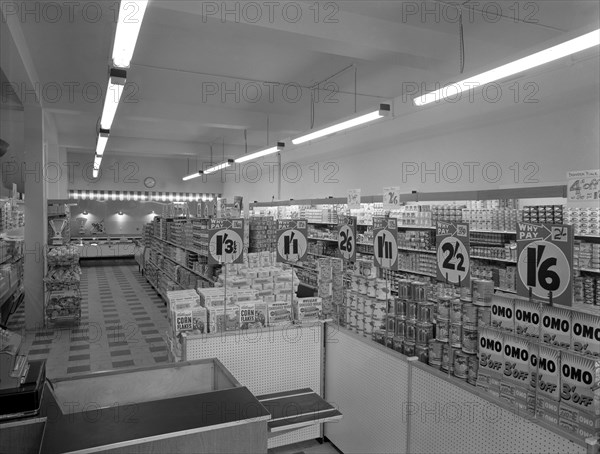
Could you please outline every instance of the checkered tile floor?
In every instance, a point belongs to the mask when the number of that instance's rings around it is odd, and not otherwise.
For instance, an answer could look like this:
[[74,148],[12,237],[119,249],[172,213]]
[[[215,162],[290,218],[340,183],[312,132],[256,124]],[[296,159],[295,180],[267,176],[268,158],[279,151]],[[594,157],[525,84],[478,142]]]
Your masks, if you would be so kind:
[[8,328],[25,336],[22,351],[31,359],[47,359],[46,371],[50,379],[80,373],[85,373],[136,366],[151,365],[168,361],[165,337],[168,326],[165,304],[138,270],[137,265],[104,266],[82,267],[81,291],[82,295],[82,320],[78,326],[30,331],[24,331],[24,305],[9,319]]

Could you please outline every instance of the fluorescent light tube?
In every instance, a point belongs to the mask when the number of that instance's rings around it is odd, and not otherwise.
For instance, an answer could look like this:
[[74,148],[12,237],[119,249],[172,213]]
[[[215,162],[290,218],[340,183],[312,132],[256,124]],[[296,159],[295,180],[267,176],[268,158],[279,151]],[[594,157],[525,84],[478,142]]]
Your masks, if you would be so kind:
[[222,169],[229,167],[234,161],[233,159],[230,159],[225,162],[216,166],[215,166],[203,171],[204,174],[214,173],[215,172]]
[[126,80],[126,71],[121,69],[111,68],[107,91],[105,95],[103,110],[100,125],[100,129],[110,130],[116,113]]
[[414,105],[421,106],[442,99],[455,96],[460,93],[510,76],[584,50],[596,46],[600,45],[600,28],[594,31],[549,48],[506,64],[472,77],[431,92],[413,99]]
[[390,110],[390,106],[386,104],[381,104],[379,109],[370,113],[353,118],[305,135],[292,140],[292,144],[296,145],[322,137],[360,125],[382,118],[388,115]]
[[96,147],[96,155],[99,156],[103,156],[107,143],[110,131],[102,129],[99,132]]
[[246,155],[240,157],[235,159],[235,163],[242,163],[254,159],[278,152],[284,148],[285,144],[282,142],[278,142],[276,146],[274,147],[259,151]]
[[200,171],[194,173],[186,176],[182,178],[183,181],[187,181],[198,177],[202,175],[203,171],[200,170]]
[[102,156],[96,155],[95,154],[93,169],[93,173],[92,171],[93,178],[97,178],[99,173],[100,165],[101,167]]
[[115,34],[115,39],[113,47],[112,58],[114,66],[125,68],[129,67],[134,51],[148,2],[148,0],[121,0],[119,8],[118,21]]

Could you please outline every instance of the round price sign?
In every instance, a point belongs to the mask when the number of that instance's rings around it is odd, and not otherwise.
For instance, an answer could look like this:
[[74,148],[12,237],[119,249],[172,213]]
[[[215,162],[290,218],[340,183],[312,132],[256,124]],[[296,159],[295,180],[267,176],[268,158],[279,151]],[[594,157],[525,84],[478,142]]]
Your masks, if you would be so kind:
[[438,242],[437,253],[438,268],[443,278],[447,278],[449,283],[457,284],[464,281],[469,274],[470,264],[469,252],[461,239],[454,236],[449,236]]
[[304,256],[307,249],[307,240],[305,236],[301,231],[294,229],[289,229],[279,236],[277,247],[278,254],[287,261],[292,262],[297,262]]
[[237,232],[229,229],[223,229],[213,233],[209,241],[209,252],[213,259],[219,263],[234,263],[241,255],[243,251],[243,244],[242,239]]
[[378,266],[379,267],[391,269],[395,269],[398,257],[398,249],[396,237],[392,232],[386,229],[382,229],[375,234],[374,241],[374,256]]
[[533,295],[539,298],[547,299],[550,291],[554,298],[559,297],[568,289],[572,273],[569,261],[561,249],[554,243],[544,240],[537,240],[528,244],[520,253],[517,267],[520,279],[526,288],[531,288]]
[[338,234],[338,245],[342,258],[346,260],[351,260],[355,257],[356,241],[353,230],[350,226],[346,225],[340,227]]

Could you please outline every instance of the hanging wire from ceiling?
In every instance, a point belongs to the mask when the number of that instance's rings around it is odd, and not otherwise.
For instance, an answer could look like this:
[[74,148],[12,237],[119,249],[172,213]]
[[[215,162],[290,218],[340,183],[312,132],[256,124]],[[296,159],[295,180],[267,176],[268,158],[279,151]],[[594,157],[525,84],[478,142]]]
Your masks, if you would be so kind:
[[245,149],[244,154],[247,154],[247,129],[244,129],[244,141]]
[[357,67],[358,66],[354,65],[354,113],[358,112],[357,111]]
[[[463,17],[462,13],[462,9],[459,9],[459,42],[460,64],[460,73],[462,74],[464,70],[465,62],[465,53],[464,36]],[[463,5],[469,2],[467,1],[468,2],[464,2]]]
[[354,94],[355,98],[355,112],[356,110],[356,98],[357,94],[356,87],[356,64],[352,63],[338,71],[332,75],[316,83],[309,87],[311,95],[310,116],[310,129],[314,129],[315,111],[315,98],[314,94],[315,90],[320,90],[320,86],[350,69],[353,68],[355,69],[355,80],[354,93],[350,93],[344,92],[336,88],[336,94]]

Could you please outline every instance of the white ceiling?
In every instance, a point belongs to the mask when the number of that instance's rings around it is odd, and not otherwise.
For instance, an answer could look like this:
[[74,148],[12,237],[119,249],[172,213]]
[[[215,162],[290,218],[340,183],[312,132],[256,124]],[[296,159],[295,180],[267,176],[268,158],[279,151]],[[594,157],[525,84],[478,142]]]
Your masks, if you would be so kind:
[[[249,152],[311,128],[310,86],[336,74],[315,105],[314,126],[353,114],[356,105],[359,111],[403,94],[403,82],[445,83],[459,77],[459,31],[455,8],[442,1],[352,1],[320,2],[319,18],[315,21],[313,1],[280,2],[269,19],[268,2],[254,2],[262,8],[263,18],[250,24],[255,11],[249,8],[239,16],[202,15],[208,3],[222,7],[223,2],[150,0],[128,76],[128,87],[112,128],[107,153],[167,156],[208,156],[211,143],[216,153],[234,157],[245,152],[244,130]],[[55,117],[60,145],[71,151],[94,150],[97,124],[102,110],[102,99],[94,100],[93,85],[105,88],[115,26],[113,2],[79,1],[71,21],[66,2],[53,3],[64,7],[60,22],[25,20],[19,21],[42,87],[56,82],[63,87],[70,82],[78,83],[72,100],[65,89],[56,103],[45,99],[44,106]],[[463,9],[465,53],[464,74],[473,74],[567,37],[599,27],[599,1],[515,1],[477,2],[472,10]],[[207,88],[235,87],[238,83],[241,97],[206,95]],[[102,16],[97,22],[83,19],[82,13],[87,5],[102,6]],[[297,4],[302,6],[302,18],[295,23],[284,18],[284,6],[289,3],[288,14],[295,13]],[[246,2],[228,2],[228,7],[244,10]],[[256,86],[263,90],[257,103],[248,100],[257,95]],[[276,83],[272,100],[266,82]],[[293,85],[302,87],[298,101],[290,99],[297,95]],[[286,100],[281,87],[290,84]],[[494,17],[493,12],[501,10],[505,17]],[[87,83],[87,100],[81,92]],[[425,18],[419,13],[431,11]]]

